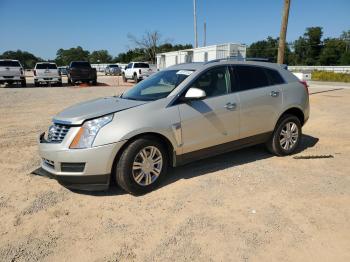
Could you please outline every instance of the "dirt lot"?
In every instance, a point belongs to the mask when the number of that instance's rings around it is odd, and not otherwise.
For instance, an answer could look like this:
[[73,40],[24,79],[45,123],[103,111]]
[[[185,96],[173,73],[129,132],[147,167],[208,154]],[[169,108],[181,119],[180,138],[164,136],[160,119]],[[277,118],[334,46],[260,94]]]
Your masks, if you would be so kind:
[[[60,186],[55,180],[30,174],[40,166],[37,150],[37,136],[49,126],[52,116],[69,105],[97,97],[114,95],[127,87],[104,86],[84,88],[0,88],[0,261],[7,261],[322,261],[350,261],[350,89],[322,84],[312,84],[311,107],[311,118],[304,128],[304,136],[300,152],[293,156],[281,158],[270,156],[261,145],[201,161],[173,170],[160,189],[144,196],[133,197],[114,187],[107,192],[95,193],[83,193],[73,192]],[[99,77],[100,81],[116,86],[117,81],[115,77]],[[324,156],[329,154],[334,158],[298,159],[294,157]]]

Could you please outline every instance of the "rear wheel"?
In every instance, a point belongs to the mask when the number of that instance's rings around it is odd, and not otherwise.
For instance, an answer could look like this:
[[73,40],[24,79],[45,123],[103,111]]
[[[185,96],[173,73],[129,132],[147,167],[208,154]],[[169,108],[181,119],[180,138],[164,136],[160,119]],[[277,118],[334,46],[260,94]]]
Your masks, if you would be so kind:
[[68,85],[72,84],[72,82],[70,78],[68,76],[67,81]]
[[122,153],[116,167],[116,182],[121,188],[130,193],[136,195],[143,194],[151,191],[157,187],[163,175],[167,172],[168,164],[168,157],[165,148],[162,143],[159,142],[151,137],[146,137],[135,140],[131,143],[127,147]]
[[125,74],[122,75],[123,81],[123,82],[127,82],[127,80],[125,76]]
[[295,152],[301,140],[302,132],[300,120],[296,116],[287,114],[281,117],[277,124],[272,136],[266,144],[269,151],[273,154],[278,156],[282,156],[289,155]]
[[34,81],[34,85],[35,87],[39,87],[39,82],[38,81]]
[[97,85],[97,79],[94,79],[92,82],[93,85]]

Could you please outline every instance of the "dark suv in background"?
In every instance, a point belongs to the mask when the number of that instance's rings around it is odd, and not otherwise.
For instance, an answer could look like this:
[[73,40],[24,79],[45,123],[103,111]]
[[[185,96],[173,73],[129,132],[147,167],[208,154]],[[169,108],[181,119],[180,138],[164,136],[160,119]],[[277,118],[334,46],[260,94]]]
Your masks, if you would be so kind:
[[98,84],[97,83],[97,74],[96,69],[91,67],[90,63],[85,61],[72,61],[69,66],[67,71],[68,83],[69,84],[76,84],[77,82],[86,83],[91,83],[94,85]]

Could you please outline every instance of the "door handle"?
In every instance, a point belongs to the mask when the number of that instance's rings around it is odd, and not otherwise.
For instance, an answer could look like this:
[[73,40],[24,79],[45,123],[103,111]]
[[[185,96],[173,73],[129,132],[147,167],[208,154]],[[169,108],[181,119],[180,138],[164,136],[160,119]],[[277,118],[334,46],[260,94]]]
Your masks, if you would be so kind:
[[278,91],[271,91],[270,96],[273,97],[278,97],[280,92]]
[[227,110],[235,110],[237,106],[236,103],[232,103],[230,102],[226,104],[225,107]]

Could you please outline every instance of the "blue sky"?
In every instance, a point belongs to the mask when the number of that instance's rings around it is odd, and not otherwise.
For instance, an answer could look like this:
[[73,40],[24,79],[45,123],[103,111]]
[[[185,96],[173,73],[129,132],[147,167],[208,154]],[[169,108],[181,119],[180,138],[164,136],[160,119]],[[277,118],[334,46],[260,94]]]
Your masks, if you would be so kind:
[[[127,37],[128,32],[140,37],[146,30],[159,30],[164,39],[169,39],[174,43],[193,43],[193,0],[84,0],[60,0],[56,1],[44,0],[0,0],[0,52],[19,49],[28,51],[46,59],[55,57],[57,49],[74,47],[79,45],[90,51],[102,49],[106,49],[114,56],[132,46]],[[197,5],[199,44],[202,45],[203,33],[203,21],[207,21],[207,44],[212,44],[228,42],[251,43],[269,36],[277,37],[279,34],[283,0],[197,0]],[[288,41],[294,40],[303,33],[306,27],[315,26],[323,26],[325,37],[338,36],[345,30],[350,30],[350,0],[291,0],[291,7],[287,37]]]

